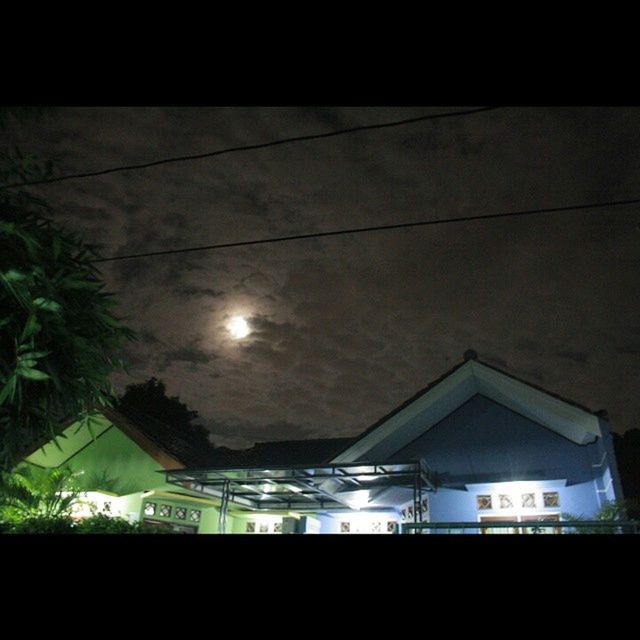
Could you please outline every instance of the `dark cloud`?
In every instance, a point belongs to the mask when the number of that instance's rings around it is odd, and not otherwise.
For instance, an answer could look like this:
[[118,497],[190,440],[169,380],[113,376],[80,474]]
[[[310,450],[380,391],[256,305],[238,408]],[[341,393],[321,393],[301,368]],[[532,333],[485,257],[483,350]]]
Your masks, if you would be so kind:
[[308,427],[283,421],[261,424],[249,421],[241,422],[224,422],[213,420],[207,422],[205,426],[211,431],[211,438],[215,445],[225,443],[229,446],[240,448],[246,448],[251,446],[256,442],[260,442],[276,440],[300,440],[309,439],[314,437],[313,431]]
[[[114,375],[118,387],[156,375],[205,419],[219,444],[283,438],[353,435],[458,363],[467,348],[477,349],[481,359],[594,409],[606,407],[618,432],[637,425],[640,415],[637,403],[628,403],[640,381],[639,339],[640,257],[637,211],[614,209],[441,226],[168,256],[102,264],[108,289],[117,292],[119,311],[142,338],[128,348],[135,365],[131,376]],[[462,118],[418,123],[402,128],[373,131],[36,188],[57,210],[56,219],[103,246],[106,256],[323,230],[635,197],[640,169],[639,108],[509,108]],[[92,169],[421,115],[443,108],[299,108],[65,108],[28,130],[11,132],[22,147],[57,159],[59,173]],[[225,327],[234,315],[245,315],[253,331],[244,341],[234,343]]]
[[588,363],[588,357],[585,353],[578,351],[565,350],[563,351],[557,351],[556,353],[557,357],[569,359],[579,363]]
[[153,345],[159,344],[160,340],[150,331],[146,329],[142,328],[137,333],[138,339],[145,343]]
[[163,372],[168,368],[177,363],[186,363],[192,365],[192,370],[199,364],[208,364],[219,357],[214,353],[205,351],[197,347],[194,340],[185,346],[167,351],[162,353],[162,361],[159,368],[159,372]]
[[185,296],[199,295],[203,296],[214,297],[214,298],[223,295],[224,292],[207,287],[187,286],[189,287],[182,287],[176,289],[176,293]]

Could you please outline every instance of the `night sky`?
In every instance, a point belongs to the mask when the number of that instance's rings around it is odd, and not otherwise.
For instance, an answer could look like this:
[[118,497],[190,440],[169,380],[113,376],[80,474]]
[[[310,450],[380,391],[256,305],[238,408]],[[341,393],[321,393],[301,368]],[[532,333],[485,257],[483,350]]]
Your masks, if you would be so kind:
[[[481,360],[593,409],[608,409],[614,431],[638,428],[640,415],[640,206],[464,223],[108,263],[101,266],[109,290],[118,293],[119,312],[142,339],[127,348],[133,371],[113,376],[117,388],[155,376],[199,414],[216,444],[244,448],[255,441],[355,435],[456,364],[468,348],[476,349]],[[506,108],[489,112],[349,135],[31,188],[57,208],[55,219],[102,247],[105,256],[360,226],[627,199],[640,197],[640,108]],[[35,123],[23,123],[2,137],[55,162],[57,174],[87,171],[464,108],[454,107],[393,107],[59,108]],[[233,341],[225,325],[235,315],[245,315],[253,333],[241,341]]]

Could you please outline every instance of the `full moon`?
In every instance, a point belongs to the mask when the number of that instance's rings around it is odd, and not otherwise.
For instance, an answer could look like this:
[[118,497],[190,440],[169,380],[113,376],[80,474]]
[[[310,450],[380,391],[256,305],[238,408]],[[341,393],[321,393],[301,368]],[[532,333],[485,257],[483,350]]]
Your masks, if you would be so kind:
[[244,317],[240,316],[235,316],[237,317],[232,318],[227,327],[229,331],[234,339],[241,339],[245,337],[250,333],[250,329]]

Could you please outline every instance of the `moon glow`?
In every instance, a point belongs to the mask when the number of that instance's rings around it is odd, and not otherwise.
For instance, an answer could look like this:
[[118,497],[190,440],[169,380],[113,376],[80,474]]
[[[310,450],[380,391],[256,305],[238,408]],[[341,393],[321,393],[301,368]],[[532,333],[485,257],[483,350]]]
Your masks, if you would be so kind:
[[232,337],[237,340],[241,339],[245,337],[250,333],[250,329],[244,317],[240,316],[235,316],[237,317],[232,318],[227,327]]

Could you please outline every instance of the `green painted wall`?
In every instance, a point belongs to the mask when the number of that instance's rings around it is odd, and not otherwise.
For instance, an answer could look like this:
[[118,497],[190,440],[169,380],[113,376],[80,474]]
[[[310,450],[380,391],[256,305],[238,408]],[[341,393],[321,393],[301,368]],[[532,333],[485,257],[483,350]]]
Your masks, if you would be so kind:
[[[197,527],[199,533],[218,533],[219,509],[200,501],[188,500],[182,500],[178,497],[168,497],[163,494],[143,495],[140,507],[140,518],[178,525]],[[145,514],[145,507],[150,503],[156,504],[155,515]],[[195,522],[191,519],[191,515],[194,510],[200,511],[200,522]],[[178,517],[178,510],[181,508],[186,510],[186,517],[182,519]],[[170,507],[170,515],[163,515],[162,506]],[[228,531],[232,525],[232,518],[228,517]]]
[[[203,510],[202,522],[199,533],[219,533],[219,509],[214,508]],[[229,514],[227,514],[227,532],[231,532],[233,525],[233,517]]]
[[[122,496],[118,503],[123,515],[134,514],[141,520],[146,518],[178,525],[198,526],[198,533],[218,533],[219,509],[201,500],[180,500],[180,493],[197,497],[193,492],[181,491],[178,487],[165,483],[160,465],[149,455],[105,417],[101,416],[93,437],[86,427],[78,430],[77,423],[63,432],[66,437],[58,439],[59,449],[54,443],[49,443],[27,458],[26,462],[49,469],[65,464],[80,475],[76,476],[82,491],[104,491]],[[144,513],[145,502],[154,502],[157,506],[155,515],[147,517]],[[187,508],[187,516],[185,520],[176,519],[176,507]],[[201,512],[200,523],[190,521],[191,512],[194,508]],[[171,506],[171,515],[167,517],[160,516],[160,505]],[[227,532],[234,531],[235,519],[230,513],[227,518]],[[169,497],[164,492],[177,494]]]
[[[63,432],[66,437],[58,439],[60,449],[51,442],[26,458],[26,462],[50,469],[66,463],[74,472],[79,472],[78,481],[82,490],[102,490],[112,492],[119,495],[134,494],[140,499],[140,492],[153,490],[160,491],[181,491],[175,487],[165,482],[161,467],[155,460],[133,441],[103,416],[100,416],[100,426],[94,429],[95,440],[86,428],[78,430],[76,423]],[[139,504],[135,510],[139,512]]]
[[57,439],[57,445],[52,441],[48,443],[29,456],[26,460],[41,467],[51,468],[55,468],[63,464],[66,460],[93,441],[94,437],[99,438],[104,432],[112,427],[112,423],[105,417],[101,415],[96,420],[96,426],[93,427],[93,436],[87,427],[79,428],[79,423],[74,423],[63,432]]
[[116,427],[112,427],[83,449],[68,459],[66,463],[75,471],[82,471],[79,481],[83,489],[104,489],[121,495],[135,492],[168,487],[162,474],[158,472],[161,466],[150,456]]
[[274,522],[282,522],[282,518],[288,513],[261,513],[249,512],[245,513],[235,512],[232,523],[226,530],[231,533],[246,534],[246,525],[248,521],[256,523],[256,533],[259,533],[259,528],[261,521],[268,524],[268,533],[272,534],[275,533],[273,526]]

